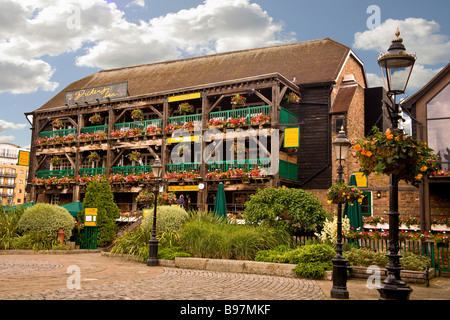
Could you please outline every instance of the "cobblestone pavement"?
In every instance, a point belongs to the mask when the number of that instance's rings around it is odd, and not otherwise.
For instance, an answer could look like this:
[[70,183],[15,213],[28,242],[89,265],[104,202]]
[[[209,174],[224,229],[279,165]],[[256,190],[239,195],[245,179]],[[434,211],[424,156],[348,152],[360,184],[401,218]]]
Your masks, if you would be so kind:
[[[311,300],[322,300],[327,299],[316,281],[310,280],[271,276],[223,272],[215,272],[164,267],[148,267],[142,263],[106,257],[96,253],[89,254],[44,255],[0,255],[0,300],[115,300],[119,299],[128,300],[139,300],[143,299],[158,300]],[[79,267],[81,279],[80,289],[68,289],[68,282],[73,285],[72,279],[73,273],[67,273],[68,267],[74,265]]]

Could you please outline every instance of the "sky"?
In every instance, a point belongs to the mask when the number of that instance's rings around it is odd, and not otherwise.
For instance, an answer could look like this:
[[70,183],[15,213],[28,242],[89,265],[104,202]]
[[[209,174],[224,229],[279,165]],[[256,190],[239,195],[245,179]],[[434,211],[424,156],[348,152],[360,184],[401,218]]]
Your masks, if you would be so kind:
[[315,1],[293,0],[90,0],[0,0],[0,142],[8,142],[29,148],[31,141],[31,126],[24,114],[38,108],[71,83],[103,69],[142,64],[224,52],[318,39],[328,37],[350,47],[364,64],[370,87],[382,86],[381,74],[377,61],[380,52],[386,52],[398,26],[407,52],[417,54],[417,59],[408,87],[407,94],[411,95],[421,88],[450,61],[450,18],[450,0],[390,0],[386,1],[362,0],[319,0]]

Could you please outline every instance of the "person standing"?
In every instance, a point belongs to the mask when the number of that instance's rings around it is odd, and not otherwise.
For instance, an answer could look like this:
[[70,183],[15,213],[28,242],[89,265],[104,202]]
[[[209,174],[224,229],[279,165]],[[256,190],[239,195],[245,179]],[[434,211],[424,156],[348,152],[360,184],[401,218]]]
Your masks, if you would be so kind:
[[177,202],[177,204],[178,204],[184,208],[185,210],[186,208],[186,204],[184,198],[185,197],[181,194]]

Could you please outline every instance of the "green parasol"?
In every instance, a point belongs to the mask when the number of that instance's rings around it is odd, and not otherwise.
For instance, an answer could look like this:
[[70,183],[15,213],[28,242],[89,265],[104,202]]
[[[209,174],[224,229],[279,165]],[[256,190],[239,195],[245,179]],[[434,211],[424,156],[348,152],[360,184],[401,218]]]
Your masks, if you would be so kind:
[[[358,201],[354,201],[352,206],[347,203],[345,203],[343,214],[343,217],[348,217],[350,221],[350,227],[354,230],[359,230],[363,228],[362,213],[361,205]],[[357,186],[355,174],[352,174],[350,179],[349,186]]]
[[70,214],[74,217],[77,217],[78,213],[82,210],[83,210],[83,205],[81,202],[77,201],[74,202],[62,205],[59,205],[62,207],[68,210]]
[[214,214],[223,219],[226,220],[227,214],[226,199],[225,194],[224,187],[222,182],[220,182],[218,186],[218,188],[215,201],[214,210]]

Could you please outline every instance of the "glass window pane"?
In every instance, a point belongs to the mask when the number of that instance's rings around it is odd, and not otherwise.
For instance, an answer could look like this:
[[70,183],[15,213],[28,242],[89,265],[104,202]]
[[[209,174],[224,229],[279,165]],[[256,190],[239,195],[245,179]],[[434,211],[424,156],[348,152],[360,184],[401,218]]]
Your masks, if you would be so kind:
[[450,86],[448,85],[432,99],[430,101],[427,105],[427,118],[430,119],[435,118],[450,117]]
[[449,170],[450,150],[450,139],[448,138],[450,135],[450,119],[443,119],[439,120],[428,120],[427,124],[428,130],[428,143],[429,147],[433,149],[435,153],[439,155],[442,161],[441,165],[444,170]]

